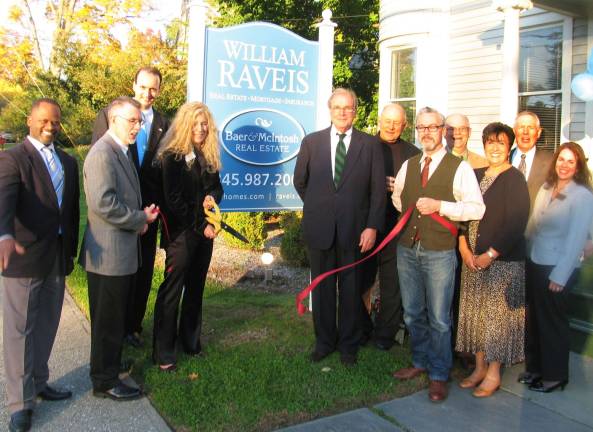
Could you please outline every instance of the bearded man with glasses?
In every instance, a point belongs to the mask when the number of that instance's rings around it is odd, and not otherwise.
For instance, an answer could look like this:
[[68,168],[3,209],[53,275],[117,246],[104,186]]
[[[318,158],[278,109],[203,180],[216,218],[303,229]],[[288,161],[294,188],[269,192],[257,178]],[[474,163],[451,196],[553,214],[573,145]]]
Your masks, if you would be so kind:
[[430,380],[429,399],[435,403],[447,399],[448,391],[446,384],[452,364],[450,308],[453,296],[455,269],[457,265],[456,253],[458,221],[481,220],[485,210],[481,192],[472,168],[467,162],[448,153],[443,145],[444,116],[434,109],[426,106],[419,111],[416,120],[416,128],[423,152],[405,161],[396,177],[392,198],[394,207],[404,215],[411,211],[410,219],[399,237],[397,251],[397,263],[404,313],[404,320],[409,331],[412,351],[412,367],[400,369],[393,373],[394,378],[403,380],[413,378],[427,372]]

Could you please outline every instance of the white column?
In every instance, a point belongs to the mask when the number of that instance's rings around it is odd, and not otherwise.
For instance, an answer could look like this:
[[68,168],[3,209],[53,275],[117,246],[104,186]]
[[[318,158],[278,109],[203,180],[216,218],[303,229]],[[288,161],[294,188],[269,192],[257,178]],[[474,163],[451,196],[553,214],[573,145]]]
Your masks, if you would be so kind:
[[316,129],[326,128],[330,123],[330,117],[327,102],[331,95],[333,82],[334,32],[337,24],[331,21],[332,14],[331,10],[327,9],[322,12],[323,21],[317,25],[319,29],[319,35],[318,39],[319,45],[318,72],[317,102],[316,125]]
[[204,0],[192,0],[189,5],[188,40],[188,55],[187,78],[187,101],[203,101],[204,84],[206,31],[206,23],[209,6]]
[[502,74],[500,117],[502,122],[508,124],[512,125],[518,111],[519,60],[519,30],[520,32],[519,18],[520,12],[526,9],[529,9],[534,6],[530,0],[495,0],[492,5],[499,11],[504,13],[503,65]]

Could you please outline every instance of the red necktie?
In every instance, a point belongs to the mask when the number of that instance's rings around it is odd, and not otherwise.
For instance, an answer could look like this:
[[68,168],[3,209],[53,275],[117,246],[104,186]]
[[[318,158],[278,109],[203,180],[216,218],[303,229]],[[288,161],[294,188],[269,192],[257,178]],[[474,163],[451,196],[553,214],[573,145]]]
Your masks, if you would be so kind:
[[429,173],[429,165],[431,161],[431,158],[427,156],[425,160],[424,166],[421,173],[421,183],[423,188],[425,187],[428,181]]

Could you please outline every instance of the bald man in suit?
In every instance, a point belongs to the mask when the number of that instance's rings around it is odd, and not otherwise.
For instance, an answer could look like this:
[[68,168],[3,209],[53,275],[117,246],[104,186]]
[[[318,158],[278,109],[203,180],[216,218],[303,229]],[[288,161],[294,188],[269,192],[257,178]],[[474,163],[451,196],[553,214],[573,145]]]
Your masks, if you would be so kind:
[[60,129],[61,109],[55,100],[44,98],[34,102],[27,120],[29,134],[22,144],[0,154],[0,267],[3,289],[3,346],[8,410],[11,414],[9,431],[29,431],[36,397],[50,401],[66,399],[73,393],[56,389],[47,384],[49,376],[48,360],[53,346],[61,314],[65,285],[65,276],[73,270],[73,260],[77,253],[79,222],[79,180],[76,160],[55,146],[55,140]]

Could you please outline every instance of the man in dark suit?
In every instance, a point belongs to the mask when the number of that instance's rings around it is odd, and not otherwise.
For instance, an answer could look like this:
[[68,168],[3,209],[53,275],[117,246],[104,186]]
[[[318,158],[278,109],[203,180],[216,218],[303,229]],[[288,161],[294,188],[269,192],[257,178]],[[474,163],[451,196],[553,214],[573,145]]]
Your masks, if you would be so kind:
[[[140,103],[144,123],[141,128],[136,139],[129,147],[134,164],[140,179],[143,206],[147,206],[153,203],[158,204],[162,203],[162,186],[160,170],[153,162],[160,142],[169,128],[169,121],[163,114],[153,109],[153,105],[160,92],[162,77],[158,69],[151,67],[142,67],[136,73],[133,86],[134,94],[134,99]],[[142,344],[140,337],[142,330],[142,324],[151,287],[156,250],[158,223],[149,225],[148,232],[141,237],[141,245],[142,263],[132,283],[133,285],[127,305],[126,320],[126,334],[125,339],[130,345],[138,347]],[[99,112],[94,125],[92,139],[92,145],[104,135],[108,128],[107,108]]]
[[49,376],[48,362],[60,320],[65,288],[65,276],[71,272],[77,251],[79,222],[79,188],[77,163],[74,158],[54,146],[54,141],[60,130],[61,111],[57,101],[45,98],[34,102],[27,120],[29,134],[22,144],[0,154],[0,268],[2,272],[3,298],[3,345],[8,409],[11,414],[9,431],[29,431],[36,396],[49,401],[71,398],[71,392],[57,390],[47,384]]
[[[376,316],[373,339],[376,347],[382,350],[388,350],[394,345],[396,334],[403,325],[403,315],[397,268],[396,255],[397,243],[392,241],[375,257],[365,262],[364,266],[365,276],[365,287],[370,288],[374,282],[378,266],[379,278],[380,305]],[[392,103],[384,107],[379,118],[379,129],[378,138],[382,147],[386,181],[386,198],[384,230],[379,234],[378,243],[391,231],[397,222],[399,213],[392,204],[391,197],[396,175],[403,163],[411,157],[420,153],[419,149],[412,144],[402,139],[401,135],[406,126],[406,114],[404,109],[400,104]],[[367,333],[372,326],[370,319],[365,317]]]
[[[350,90],[339,88],[332,93],[328,103],[332,122],[331,127],[308,135],[303,139],[295,167],[294,180],[295,187],[304,203],[303,229],[305,241],[308,247],[313,278],[329,270],[353,262],[375,245],[377,230],[382,229],[384,219],[385,193],[385,178],[381,149],[376,139],[352,127],[357,107],[356,95]],[[362,312],[362,271],[359,266],[325,279],[313,293],[313,317],[316,339],[315,349],[311,355],[312,361],[318,362],[337,349],[341,355],[341,362],[347,366],[354,366],[363,331],[360,319]],[[339,292],[338,316],[336,328],[336,281]]]
[[536,144],[542,132],[539,118],[535,113],[528,111],[523,111],[518,114],[515,121],[514,127],[516,147],[511,152],[509,157],[512,165],[521,171],[527,179],[531,208],[532,209],[539,189],[546,179],[553,157],[553,153],[548,151],[536,148]]
[[132,98],[121,97],[114,100],[108,107],[109,129],[92,147],[84,162],[83,177],[88,213],[88,220],[79,257],[80,263],[87,272],[91,329],[91,347],[90,374],[93,385],[93,394],[98,397],[110,398],[118,401],[131,399],[140,396],[139,390],[126,385],[118,379],[125,327],[125,310],[131,284],[141,262],[139,235],[147,232],[149,224],[156,219],[155,205],[142,208],[139,179],[131,158],[129,145],[135,141],[142,122],[140,104]]

